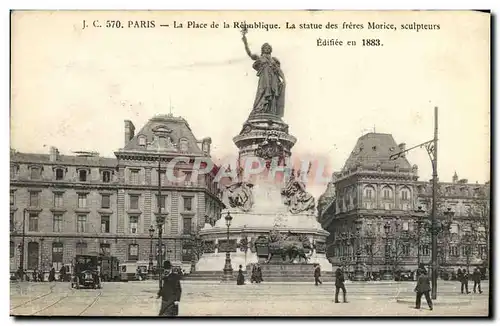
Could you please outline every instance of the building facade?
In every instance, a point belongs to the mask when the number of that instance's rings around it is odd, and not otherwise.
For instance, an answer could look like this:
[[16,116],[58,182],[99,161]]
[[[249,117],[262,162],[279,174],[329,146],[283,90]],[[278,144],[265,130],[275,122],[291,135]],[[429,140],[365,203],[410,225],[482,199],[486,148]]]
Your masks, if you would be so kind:
[[[11,149],[10,186],[10,270],[16,270],[23,263],[25,270],[57,268],[71,264],[76,254],[101,253],[116,256],[120,262],[133,261],[148,261],[151,254],[155,259],[160,252],[168,259],[175,263],[191,263],[195,258],[193,251],[193,237],[207,220],[217,220],[223,207],[214,172],[193,176],[194,161],[198,158],[210,163],[210,138],[196,139],[185,119],[168,115],[158,115],[150,119],[137,134],[133,122],[126,120],[124,133],[125,141],[124,147],[115,152],[115,158],[100,157],[97,153],[77,152],[73,155],[60,155],[57,149],[52,147],[49,154],[20,153]],[[158,233],[156,219],[159,213],[165,217],[162,249],[157,247]],[[173,173],[176,179],[169,178],[166,171],[166,164],[178,156],[187,157],[187,161],[176,163]],[[151,226],[155,229],[153,239],[150,235]],[[24,258],[21,253],[24,239]]]
[[[320,221],[325,229],[330,232],[327,242],[327,251],[330,261],[336,266],[342,266],[349,270],[353,271],[358,261],[365,273],[416,269],[419,263],[429,264],[431,257],[431,237],[430,218],[432,202],[432,182],[418,181],[418,166],[410,164],[404,155],[394,160],[388,159],[391,155],[405,150],[405,144],[397,144],[391,134],[369,133],[359,138],[355,147],[341,171],[334,173],[325,193],[320,198],[318,208]],[[441,269],[448,270],[469,266],[480,266],[489,261],[489,184],[471,184],[464,180],[459,180],[456,173],[451,183],[439,182],[438,197],[438,258]]]

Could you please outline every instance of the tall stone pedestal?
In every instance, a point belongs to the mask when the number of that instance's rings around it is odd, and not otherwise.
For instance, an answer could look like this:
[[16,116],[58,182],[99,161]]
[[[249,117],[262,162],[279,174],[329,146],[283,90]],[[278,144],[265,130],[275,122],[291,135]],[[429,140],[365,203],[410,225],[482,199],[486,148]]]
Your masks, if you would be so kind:
[[[319,264],[323,273],[332,272],[332,266],[326,257],[325,250],[326,238],[329,233],[322,228],[316,217],[315,200],[305,189],[305,185],[299,177],[301,173],[293,172],[290,160],[291,150],[297,139],[288,133],[288,125],[278,117],[268,114],[252,115],[244,124],[240,134],[233,139],[239,150],[238,171],[237,178],[230,182],[224,192],[223,198],[226,208],[214,225],[207,224],[198,232],[206,249],[194,268],[200,272],[211,272],[222,271],[225,266],[226,249],[230,251],[232,270],[238,271],[240,264],[244,270],[252,264],[259,262],[263,272],[264,281],[314,280],[314,263]],[[276,251],[276,244],[290,247],[290,243],[296,243],[297,252],[301,252],[302,260],[289,258],[285,261],[281,260],[279,254],[267,265],[267,253],[257,252],[255,241],[267,239],[275,245],[270,251]],[[232,218],[229,228],[229,244],[227,244],[227,235],[228,229],[225,218],[228,213]],[[255,164],[259,166],[262,173],[247,178],[255,168]]]

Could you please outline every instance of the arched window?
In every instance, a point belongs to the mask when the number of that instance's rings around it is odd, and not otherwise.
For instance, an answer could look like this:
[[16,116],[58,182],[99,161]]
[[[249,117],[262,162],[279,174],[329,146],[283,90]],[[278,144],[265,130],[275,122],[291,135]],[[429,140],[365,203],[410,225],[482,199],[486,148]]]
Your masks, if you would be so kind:
[[36,242],[29,242],[28,245],[28,258],[27,267],[29,270],[33,270],[39,267],[39,244]]
[[364,190],[364,197],[367,199],[371,199],[369,200],[375,199],[375,190],[374,188],[370,186],[366,186]]
[[15,243],[12,241],[10,241],[10,258],[13,258],[15,255]]
[[388,187],[384,187],[382,191],[382,195],[383,199],[388,200],[386,199],[391,199],[392,197],[392,189]]

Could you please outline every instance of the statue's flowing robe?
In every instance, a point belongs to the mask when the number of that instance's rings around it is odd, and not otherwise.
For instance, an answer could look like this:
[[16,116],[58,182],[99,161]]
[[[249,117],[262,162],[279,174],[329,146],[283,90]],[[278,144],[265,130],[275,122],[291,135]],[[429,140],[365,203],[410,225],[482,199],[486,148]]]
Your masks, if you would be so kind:
[[257,75],[259,78],[257,90],[252,113],[254,114],[263,113],[272,114],[283,118],[284,108],[284,102],[285,86],[282,82],[279,76],[280,64],[276,58],[267,55],[263,55],[253,62],[253,68],[257,71]]

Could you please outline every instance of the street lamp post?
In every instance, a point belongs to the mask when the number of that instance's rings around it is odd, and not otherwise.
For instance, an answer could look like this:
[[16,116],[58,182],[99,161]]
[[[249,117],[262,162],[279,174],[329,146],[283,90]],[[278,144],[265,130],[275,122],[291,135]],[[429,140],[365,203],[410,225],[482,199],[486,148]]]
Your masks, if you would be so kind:
[[22,281],[26,280],[25,279],[24,266],[25,243],[25,239],[26,231],[25,233],[26,221],[26,217],[27,209],[24,209],[23,212],[22,232],[22,235],[20,249],[20,257],[19,272],[21,280]]
[[443,264],[444,266],[447,260],[448,250],[445,248],[449,246],[450,239],[451,227],[453,220],[454,213],[449,206],[446,211],[442,213],[445,215],[446,219],[442,224],[442,228],[444,240],[443,253]]
[[392,280],[393,276],[391,272],[390,273],[389,262],[390,258],[389,245],[389,239],[390,223],[386,222],[384,226],[385,236],[385,270],[383,275],[383,279],[386,280]]
[[158,201],[157,199],[158,205],[157,227],[158,229],[158,257],[157,257],[159,280],[159,287],[161,290],[162,286],[163,261],[163,247],[162,240],[163,226],[166,218],[162,214],[162,207],[161,182],[161,156],[159,153],[158,158]]
[[424,222],[424,218],[423,213],[425,212],[422,208],[422,206],[418,206],[418,209],[414,211],[418,214],[417,217],[417,268],[420,268],[420,256],[421,236],[421,232],[422,226]]
[[229,229],[231,224],[232,218],[232,217],[229,212],[228,212],[225,218],[227,229],[226,255],[225,262],[225,263],[223,271],[223,281],[227,282],[228,281],[232,281],[233,277],[233,271],[231,263],[230,251],[229,244]]
[[356,240],[357,244],[356,247],[356,259],[354,275],[354,280],[357,281],[364,281],[365,279],[363,270],[361,267],[361,263],[360,259],[361,253],[361,235],[362,221],[358,219],[358,220],[355,221],[356,231]]
[[153,265],[153,239],[155,231],[154,227],[155,226],[151,225],[148,231],[149,231],[150,239],[150,252],[149,256],[148,275],[148,279],[152,279]]
[[44,277],[44,272],[43,267],[44,269],[43,262],[43,244],[45,239],[43,238],[44,237],[40,238],[40,270],[41,280],[43,283]]
[[404,156],[404,154],[418,147],[425,147],[431,161],[432,169],[432,207],[431,226],[432,260],[432,266],[431,281],[432,299],[437,299],[437,276],[438,272],[437,251],[437,198],[438,176],[437,170],[438,156],[438,108],[434,107],[434,135],[433,139],[400,152],[394,154],[390,156],[390,159],[397,159]]

